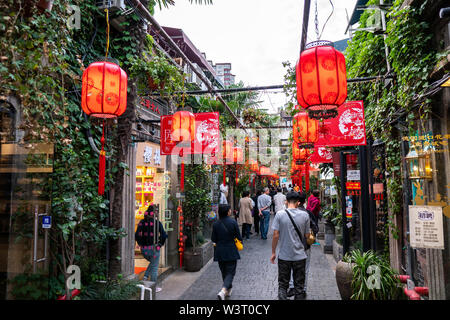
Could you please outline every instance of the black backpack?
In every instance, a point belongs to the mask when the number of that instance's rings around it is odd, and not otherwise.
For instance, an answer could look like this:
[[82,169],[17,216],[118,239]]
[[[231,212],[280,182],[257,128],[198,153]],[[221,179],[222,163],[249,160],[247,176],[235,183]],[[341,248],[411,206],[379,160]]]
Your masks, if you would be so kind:
[[140,247],[153,245],[153,242],[154,237],[155,236],[150,234],[153,233],[154,235],[155,230],[155,222],[150,220],[149,220],[144,219],[139,222],[137,229],[135,233],[135,240],[138,244]]
[[313,214],[310,210],[306,209],[304,209],[308,212],[310,219],[310,228],[313,232],[315,237],[318,234],[319,230],[319,228],[315,221]]

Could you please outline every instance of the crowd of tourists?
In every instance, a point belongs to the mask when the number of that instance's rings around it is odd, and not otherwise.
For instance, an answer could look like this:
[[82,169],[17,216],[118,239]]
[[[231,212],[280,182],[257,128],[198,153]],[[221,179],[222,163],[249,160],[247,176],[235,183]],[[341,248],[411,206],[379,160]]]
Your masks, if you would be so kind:
[[[276,189],[269,186],[252,195],[248,191],[244,191],[239,201],[237,213],[234,218],[229,204],[225,203],[219,204],[219,220],[214,223],[211,239],[215,245],[214,260],[218,262],[222,276],[223,284],[221,289],[217,295],[220,301],[231,296],[233,279],[236,272],[237,261],[240,257],[239,251],[244,241],[249,239],[254,234],[262,240],[267,240],[271,215],[274,215],[272,225],[273,230],[271,263],[278,263],[278,297],[281,301],[293,296],[295,299],[302,300],[306,298],[306,282],[309,269],[310,251],[310,246],[316,244],[315,237],[318,232],[318,224],[320,216],[320,206],[319,191],[315,189],[307,199],[305,193],[301,192],[298,186],[284,185]],[[240,231],[238,222],[243,226]]]

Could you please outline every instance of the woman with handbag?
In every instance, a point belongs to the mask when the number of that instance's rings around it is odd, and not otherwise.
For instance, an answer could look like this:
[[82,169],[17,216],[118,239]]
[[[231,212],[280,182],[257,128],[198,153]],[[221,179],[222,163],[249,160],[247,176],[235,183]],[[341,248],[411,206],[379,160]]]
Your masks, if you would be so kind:
[[226,204],[219,204],[219,220],[214,223],[212,232],[211,239],[214,244],[214,261],[218,262],[221,271],[223,283],[222,288],[217,295],[219,300],[223,300],[227,297],[231,296],[232,288],[232,283],[236,272],[237,260],[241,258],[238,251],[242,249],[242,238],[240,233],[238,224],[235,220],[230,218],[231,212],[231,207]]

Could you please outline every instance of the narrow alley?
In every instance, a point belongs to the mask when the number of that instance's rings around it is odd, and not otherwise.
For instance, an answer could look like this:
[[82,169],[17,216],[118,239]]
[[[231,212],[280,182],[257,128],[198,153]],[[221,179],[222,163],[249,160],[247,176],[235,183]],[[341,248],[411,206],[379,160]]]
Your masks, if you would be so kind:
[[[277,300],[278,284],[277,265],[270,262],[272,238],[273,230],[269,228],[268,240],[261,240],[259,236],[253,233],[250,239],[244,242],[244,250],[240,251],[241,258],[238,262],[236,274],[233,283],[233,292],[229,300]],[[156,300],[215,300],[222,284],[221,276],[218,264],[211,260],[201,271],[192,273],[182,270],[178,270],[166,278],[162,283],[162,291],[156,294]],[[307,300],[341,300],[334,273],[336,263],[332,255],[323,253],[323,242],[319,245],[311,246],[311,254],[310,269],[307,282]],[[273,218],[272,214],[271,223]]]

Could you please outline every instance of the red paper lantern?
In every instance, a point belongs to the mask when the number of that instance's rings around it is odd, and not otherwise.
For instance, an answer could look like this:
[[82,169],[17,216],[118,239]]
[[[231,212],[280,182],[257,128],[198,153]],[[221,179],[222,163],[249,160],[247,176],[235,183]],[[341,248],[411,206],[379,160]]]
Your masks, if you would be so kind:
[[233,159],[234,163],[242,163],[243,161],[243,149],[239,147],[234,147],[233,150]]
[[301,52],[296,68],[297,98],[299,104],[310,112],[310,115],[315,118],[327,118],[337,116],[337,107],[344,103],[347,97],[347,80],[345,60],[344,55],[333,47],[333,43],[328,41],[318,41],[306,45],[305,50]]
[[307,112],[300,112],[295,115],[293,119],[293,135],[294,141],[298,144],[300,148],[313,148],[315,143],[318,139],[318,121],[314,119],[309,118]]
[[[125,112],[127,103],[127,74],[116,64],[110,62],[102,61],[90,64],[84,71],[82,77],[82,88],[81,105],[84,112],[88,115],[99,118],[115,118],[121,115]],[[103,127],[101,141],[101,149],[99,159],[99,169],[98,194],[103,196],[105,187],[106,157],[104,147],[105,143],[104,128],[104,122]]]
[[178,111],[173,115],[172,120],[172,131],[171,129],[172,137],[172,141],[179,142],[190,142],[195,140],[195,118],[194,114],[188,111]]
[[259,174],[263,176],[269,176],[271,175],[271,171],[270,168],[263,166],[261,166],[260,169]]
[[127,74],[116,64],[109,62],[103,61],[101,62],[95,62],[91,64],[84,70],[82,78],[82,93],[81,102],[83,111],[88,115],[101,118],[114,118],[120,116],[125,112],[127,103]]
[[252,159],[250,159],[249,161],[248,159],[248,164],[250,168],[250,170],[254,172],[258,172],[259,170],[259,166],[257,161]]
[[[185,143],[195,140],[195,118],[194,114],[188,111],[177,111],[172,117],[172,126],[171,131],[172,141]],[[181,163],[181,176],[180,187],[181,191],[184,191],[184,171],[185,173],[184,160]],[[183,154],[180,155],[183,157]]]
[[313,152],[309,149],[304,148],[300,148],[297,143],[294,142],[292,146],[293,150],[293,159],[298,163],[305,162],[309,157],[312,153]]
[[233,143],[230,141],[226,140],[224,141],[223,142],[223,157],[227,162],[227,164],[229,164],[233,162],[234,158],[234,152]]

